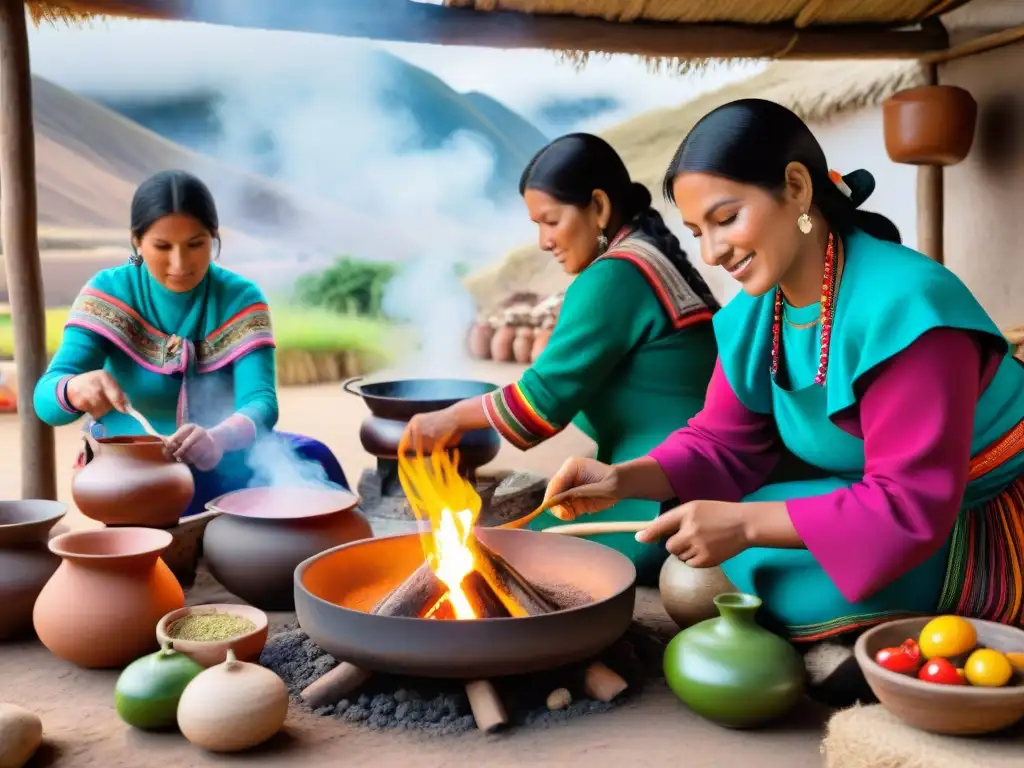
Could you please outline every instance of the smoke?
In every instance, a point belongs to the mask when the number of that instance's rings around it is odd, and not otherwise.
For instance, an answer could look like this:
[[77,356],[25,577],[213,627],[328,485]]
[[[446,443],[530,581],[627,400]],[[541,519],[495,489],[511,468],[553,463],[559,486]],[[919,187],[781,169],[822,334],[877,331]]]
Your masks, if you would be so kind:
[[330,490],[340,490],[341,486],[331,481],[321,463],[299,455],[286,437],[277,433],[270,433],[262,436],[252,445],[246,458],[247,466],[254,472],[248,487],[296,488],[307,487]]
[[[349,254],[358,258],[402,261],[401,271],[384,292],[384,312],[413,328],[421,341],[418,352],[398,365],[411,375],[453,374],[467,362],[462,338],[477,309],[455,272],[487,265],[532,235],[532,226],[514,189],[499,204],[485,194],[495,172],[496,157],[490,145],[472,132],[456,132],[432,149],[423,149],[422,128],[398,102],[382,106],[381,91],[392,85],[382,68],[389,62],[358,46],[336,44],[340,49],[330,68],[303,67],[301,75],[291,66],[264,78],[240,80],[223,89],[220,111],[226,160],[238,165],[268,164],[263,170],[288,186],[354,215],[365,229],[368,248]],[[248,204],[244,190],[233,192],[222,185],[217,190],[226,218],[236,214]],[[410,244],[405,252],[394,252],[392,242],[396,234]],[[301,232],[292,233],[292,245],[303,248]],[[447,109],[443,100],[436,109]]]

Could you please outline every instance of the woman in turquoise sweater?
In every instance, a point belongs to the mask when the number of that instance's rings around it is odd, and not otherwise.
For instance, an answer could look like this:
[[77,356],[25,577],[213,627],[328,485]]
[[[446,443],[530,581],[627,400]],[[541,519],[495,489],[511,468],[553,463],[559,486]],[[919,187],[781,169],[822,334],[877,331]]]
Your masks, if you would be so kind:
[[[297,467],[294,474],[349,487],[337,460],[323,443],[302,436],[273,432],[279,416],[275,384],[275,346],[268,306],[260,289],[252,282],[213,263],[220,248],[218,215],[211,192],[201,180],[183,171],[166,171],[149,178],[135,191],[131,211],[132,254],[127,265],[100,271],[84,288],[71,309],[60,347],[34,391],[34,405],[39,418],[57,427],[87,416],[85,428],[95,437],[142,434],[141,426],[126,412],[129,404],[143,414],[167,440],[168,454],[192,467],[197,493],[185,515],[201,512],[208,501],[223,493],[266,480],[281,469],[267,466],[273,460]],[[268,459],[257,460],[252,449],[259,443]],[[91,459],[88,447],[79,461],[84,464]]]

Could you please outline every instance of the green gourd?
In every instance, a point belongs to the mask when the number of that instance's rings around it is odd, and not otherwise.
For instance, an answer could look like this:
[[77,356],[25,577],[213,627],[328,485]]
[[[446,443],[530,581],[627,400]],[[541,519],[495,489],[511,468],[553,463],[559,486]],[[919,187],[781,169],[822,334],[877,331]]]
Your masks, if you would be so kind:
[[123,721],[136,728],[147,730],[157,730],[175,727],[178,702],[185,688],[204,668],[184,654],[173,650],[170,643],[165,643],[160,651],[137,659],[122,671],[115,686],[116,711]]
[[663,660],[663,669],[668,685],[678,698],[699,715],[726,727],[747,728],[759,726],[786,714],[803,697],[806,675],[802,657],[787,640],[772,633],[756,623],[755,616],[762,603],[756,596],[737,593],[724,593],[713,600],[721,616],[706,620],[680,632],[667,646]]

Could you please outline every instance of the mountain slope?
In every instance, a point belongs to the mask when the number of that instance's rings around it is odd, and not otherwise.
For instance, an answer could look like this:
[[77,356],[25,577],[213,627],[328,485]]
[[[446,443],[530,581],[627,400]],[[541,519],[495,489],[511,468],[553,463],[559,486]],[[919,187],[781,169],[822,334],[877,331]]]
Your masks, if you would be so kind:
[[[534,153],[548,141],[544,134],[529,121],[488,96],[477,93],[460,94],[435,75],[396,56],[378,49],[345,54],[360,57],[340,70],[344,72],[359,71],[358,79],[317,77],[302,68],[294,70],[299,83],[271,84],[273,109],[266,108],[266,94],[261,94],[261,108],[252,108],[250,88],[234,85],[226,78],[224,84],[170,95],[135,97],[122,94],[88,93],[88,97],[160,134],[197,151],[243,163],[248,171],[283,178],[295,147],[289,144],[304,119],[321,104],[327,121],[338,104],[350,104],[360,113],[356,122],[368,121],[379,114],[381,126],[367,142],[364,150],[376,157],[441,149],[457,135],[467,133],[484,144],[495,161],[485,192],[493,199],[516,196],[519,174]],[[238,109],[245,109],[244,127],[233,121]],[[345,125],[337,124],[339,140],[346,140]],[[342,175],[348,170],[335,161],[334,174]],[[329,168],[331,156],[323,159]]]
[[410,255],[415,252],[415,243],[400,236],[384,222],[320,202],[274,182],[185,149],[103,107],[39,77],[33,77],[33,100],[35,115],[39,216],[41,224],[60,227],[126,230],[131,198],[137,184],[152,174],[170,168],[190,170],[205,180],[219,200],[223,226],[252,236],[251,246],[259,239],[289,241],[294,250],[350,252],[370,258],[385,245],[390,254]]

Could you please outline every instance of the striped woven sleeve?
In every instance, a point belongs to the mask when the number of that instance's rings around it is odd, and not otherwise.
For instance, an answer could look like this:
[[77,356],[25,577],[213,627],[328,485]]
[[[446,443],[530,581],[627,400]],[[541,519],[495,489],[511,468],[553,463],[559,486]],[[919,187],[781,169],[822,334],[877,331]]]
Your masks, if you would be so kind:
[[490,423],[503,437],[518,448],[525,450],[534,446],[560,432],[564,427],[545,418],[531,401],[525,389],[520,382],[515,382],[492,392],[484,397],[484,409]]

